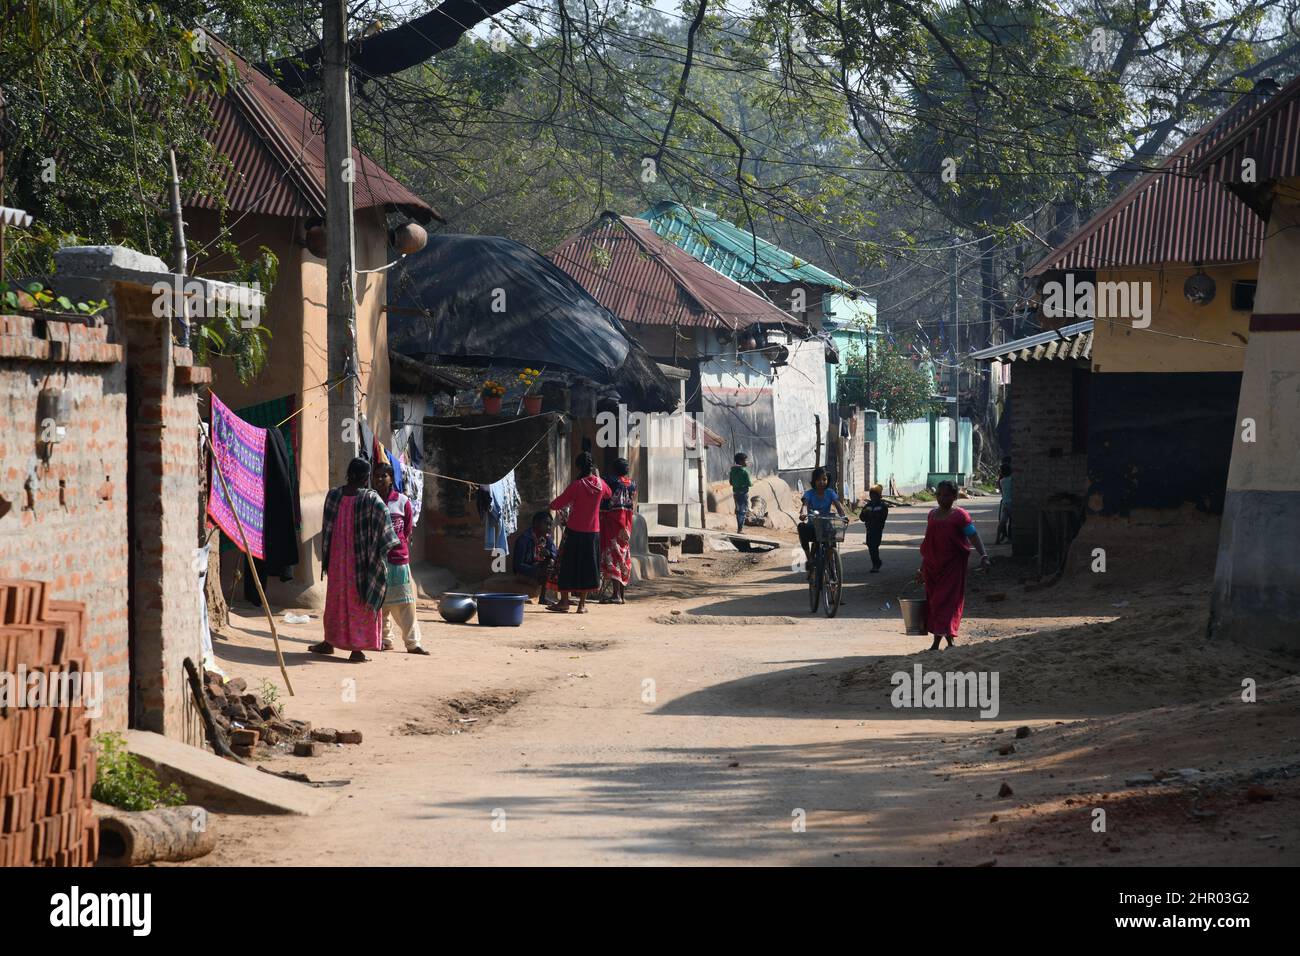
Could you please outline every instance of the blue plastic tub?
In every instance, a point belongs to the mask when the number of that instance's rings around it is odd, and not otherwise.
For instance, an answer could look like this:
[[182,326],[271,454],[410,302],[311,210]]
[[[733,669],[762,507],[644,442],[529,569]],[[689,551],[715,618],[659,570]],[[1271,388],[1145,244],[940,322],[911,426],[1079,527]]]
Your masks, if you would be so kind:
[[524,594],[485,592],[475,594],[479,624],[486,626],[498,626],[517,627],[523,625],[524,607],[529,595]]

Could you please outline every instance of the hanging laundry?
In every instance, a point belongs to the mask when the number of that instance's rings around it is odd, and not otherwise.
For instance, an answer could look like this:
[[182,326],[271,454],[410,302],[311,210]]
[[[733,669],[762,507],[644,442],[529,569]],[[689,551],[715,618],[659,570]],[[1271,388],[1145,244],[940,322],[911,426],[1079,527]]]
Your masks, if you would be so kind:
[[403,465],[406,489],[406,495],[411,501],[413,510],[412,527],[417,526],[419,521],[422,509],[424,484],[424,475],[418,467],[403,461]]
[[517,530],[518,514],[520,502],[513,470],[504,477],[488,486],[480,486],[486,493],[488,501],[485,515],[485,550],[503,553],[508,552],[508,536]]
[[401,493],[405,493],[403,468],[400,461],[392,448],[386,450],[388,462],[392,468],[393,474],[394,489]]
[[265,494],[264,477],[267,430],[249,425],[233,413],[216,395],[211,394],[211,441],[214,454],[212,466],[218,468],[230,489],[234,502],[227,501],[221,479],[215,473],[211,476],[207,512],[226,535],[242,550],[244,536],[253,557],[264,557],[263,531],[265,516]]
[[420,446],[420,442],[414,429],[413,429],[408,439],[407,446],[407,452],[410,462],[418,468],[422,468],[424,461],[424,456]]
[[359,422],[360,441],[358,454],[373,464],[377,461],[374,450],[375,442],[375,437],[364,415],[362,415]]
[[216,660],[211,635],[206,590],[206,581],[209,568],[209,558],[211,547],[210,543],[196,550],[194,566],[197,570],[198,583],[197,592],[200,616],[201,660],[203,670],[211,671],[224,676]]

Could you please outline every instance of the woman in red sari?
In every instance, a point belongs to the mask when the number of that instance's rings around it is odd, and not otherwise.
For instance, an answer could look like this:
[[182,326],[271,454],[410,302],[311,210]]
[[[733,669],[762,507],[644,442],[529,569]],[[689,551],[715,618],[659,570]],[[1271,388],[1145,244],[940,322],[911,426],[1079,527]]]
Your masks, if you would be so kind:
[[922,565],[916,576],[917,581],[924,583],[926,594],[926,630],[935,636],[930,650],[938,650],[944,638],[952,647],[962,616],[968,559],[973,544],[980,554],[982,569],[987,569],[992,563],[968,511],[953,506],[957,496],[956,485],[950,481],[943,481],[935,488],[938,507],[929,512],[925,535],[921,547]]
[[601,599],[601,603],[625,604],[625,589],[630,580],[631,568],[630,542],[635,511],[636,485],[629,477],[630,465],[626,459],[619,458],[616,463],[614,480],[610,484],[612,494],[601,502],[600,523],[601,572],[611,587],[611,595]]

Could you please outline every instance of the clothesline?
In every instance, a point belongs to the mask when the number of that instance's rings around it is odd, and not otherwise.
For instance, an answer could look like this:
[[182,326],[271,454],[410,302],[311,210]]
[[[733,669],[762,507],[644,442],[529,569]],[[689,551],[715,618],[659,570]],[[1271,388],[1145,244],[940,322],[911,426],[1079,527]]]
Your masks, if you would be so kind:
[[[312,391],[317,388],[326,387],[326,395],[330,391],[349,380],[350,376],[344,376],[338,381],[332,384],[327,381],[323,382],[304,390],[303,394],[304,399],[308,391]],[[288,416],[273,427],[279,428],[304,411],[311,404],[305,401],[302,405]]]
[[534,415],[510,418],[500,422],[477,426],[464,426],[453,424],[433,424],[411,421],[394,422],[394,425],[407,425],[428,428],[451,428],[465,431],[480,430],[505,426],[547,416],[552,413],[545,412]]
[[[475,489],[482,485],[490,485],[502,479],[499,478],[491,482],[478,482],[454,476],[445,475],[421,469],[417,469],[424,475],[463,484]],[[548,428],[524,454],[514,466],[506,472],[507,475],[517,469],[527,458],[550,434],[552,429]]]

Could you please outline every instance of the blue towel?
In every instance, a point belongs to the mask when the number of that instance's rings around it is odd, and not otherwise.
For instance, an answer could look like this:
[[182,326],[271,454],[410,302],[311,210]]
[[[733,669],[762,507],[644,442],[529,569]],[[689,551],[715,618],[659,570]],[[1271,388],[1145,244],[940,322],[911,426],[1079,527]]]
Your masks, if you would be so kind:
[[393,476],[394,488],[400,492],[404,491],[403,483],[403,468],[398,458],[391,449],[385,449],[388,460],[392,468]]

